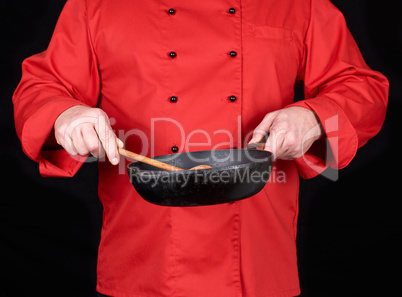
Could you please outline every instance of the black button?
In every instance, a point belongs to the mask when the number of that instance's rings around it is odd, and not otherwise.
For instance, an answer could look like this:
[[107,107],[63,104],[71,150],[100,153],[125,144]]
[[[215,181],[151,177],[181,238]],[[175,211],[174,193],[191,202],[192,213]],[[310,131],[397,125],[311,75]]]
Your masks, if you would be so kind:
[[173,51],[172,50],[169,54],[170,57],[172,58],[176,58],[177,57],[177,53]]
[[176,96],[172,96],[170,99],[171,102],[175,103],[179,100],[178,99]]
[[176,11],[174,10],[176,9],[170,8],[168,11],[169,14],[171,15],[175,14]]
[[178,148],[177,146],[173,146],[171,149],[171,150],[173,153],[177,153],[179,149]]
[[229,99],[231,102],[235,102],[237,98],[235,98],[237,97],[233,95],[229,97]]
[[236,57],[237,56],[237,52],[236,51],[232,51],[228,54],[232,57]]
[[230,8],[229,11],[230,14],[233,14],[237,11],[233,8]]

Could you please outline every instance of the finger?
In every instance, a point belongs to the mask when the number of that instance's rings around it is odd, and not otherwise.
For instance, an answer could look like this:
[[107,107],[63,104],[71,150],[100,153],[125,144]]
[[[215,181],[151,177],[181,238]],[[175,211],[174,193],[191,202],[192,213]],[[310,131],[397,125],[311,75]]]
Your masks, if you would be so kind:
[[294,131],[289,131],[286,135],[283,145],[284,149],[284,153],[281,159],[290,160],[296,159],[302,156],[302,149],[301,140],[297,138],[297,135],[295,135]]
[[75,149],[72,141],[71,134],[71,130],[69,134],[69,131],[64,127],[62,127],[56,130],[55,128],[55,133],[54,133],[56,140],[56,142],[66,150],[68,154],[74,156],[78,155],[78,153]]
[[106,115],[100,115],[97,122],[95,126],[95,129],[97,133],[103,147],[110,162],[114,165],[118,164],[119,162],[119,155],[117,151],[117,142],[116,137],[110,125]]
[[81,127],[78,130],[78,127],[72,131],[72,143],[75,149],[79,155],[84,156],[89,154],[89,151],[83,137]]
[[104,156],[104,152],[101,145],[100,146],[100,141],[96,132],[93,125],[91,125],[83,128],[82,133],[84,142],[86,147],[90,154],[99,159],[103,157]]
[[65,135],[64,140],[63,142],[59,143],[70,155],[74,156],[78,155],[78,154],[77,150],[76,150],[74,145],[71,136],[67,135]]
[[270,151],[274,155],[274,159],[279,159],[283,156],[284,150],[284,145],[283,147],[286,132],[285,130],[281,130],[271,129],[270,134],[265,144],[265,149],[266,151]]

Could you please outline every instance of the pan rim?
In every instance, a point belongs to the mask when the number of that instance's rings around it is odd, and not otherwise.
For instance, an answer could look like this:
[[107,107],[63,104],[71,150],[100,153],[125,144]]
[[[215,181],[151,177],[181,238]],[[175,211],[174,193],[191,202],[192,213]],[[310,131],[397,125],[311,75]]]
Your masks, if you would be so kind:
[[[258,151],[267,153],[267,156],[261,159],[256,160],[241,164],[237,165],[231,165],[219,167],[215,167],[206,169],[191,170],[189,169],[173,171],[169,171],[161,169],[155,167],[157,170],[148,170],[136,168],[133,168],[135,165],[141,163],[140,161],[134,161],[127,165],[127,169],[131,171],[135,171],[140,174],[146,172],[153,175],[168,174],[180,174],[204,171],[221,171],[230,170],[236,168],[243,168],[248,166],[252,163],[261,163],[266,162],[273,158],[273,153],[269,151],[261,150]],[[231,148],[233,149],[223,149],[218,151],[232,151],[236,150],[247,151],[256,151],[245,148],[241,149],[237,149]],[[200,153],[207,152],[211,152],[211,150],[203,150],[201,151],[184,152],[180,154]],[[156,158],[174,156],[178,153],[174,154],[170,154],[153,157],[151,158],[158,160]],[[219,150],[214,150],[217,151]]]

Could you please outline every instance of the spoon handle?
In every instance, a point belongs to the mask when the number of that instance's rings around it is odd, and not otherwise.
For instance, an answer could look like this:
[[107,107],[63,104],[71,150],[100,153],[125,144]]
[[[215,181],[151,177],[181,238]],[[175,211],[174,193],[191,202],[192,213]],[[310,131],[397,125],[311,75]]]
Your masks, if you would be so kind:
[[133,152],[125,150],[126,149],[119,148],[119,153],[124,156],[128,157],[137,161],[139,161],[168,171],[180,171],[184,170],[184,169],[176,167],[172,165],[153,159],[147,157],[142,155],[137,154]]

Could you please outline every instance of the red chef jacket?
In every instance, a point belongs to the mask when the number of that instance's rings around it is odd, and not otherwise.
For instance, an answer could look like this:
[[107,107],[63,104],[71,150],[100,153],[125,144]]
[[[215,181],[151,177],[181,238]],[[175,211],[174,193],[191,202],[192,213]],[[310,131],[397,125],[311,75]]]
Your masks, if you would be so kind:
[[[60,113],[74,105],[98,106],[109,115],[113,128],[129,150],[152,156],[170,154],[175,147],[178,152],[242,147],[266,113],[292,105],[301,106],[315,111],[326,131],[332,153],[332,160],[325,159],[325,146],[318,143],[305,156],[295,161],[278,161],[266,187],[254,197],[234,203],[203,207],[175,208],[152,205],[144,201],[131,185],[124,168],[129,161],[123,159],[120,166],[113,166],[104,161],[99,163],[99,197],[104,206],[103,225],[99,250],[97,290],[103,294],[122,297],[278,297],[295,296],[300,293],[298,277],[295,240],[298,210],[298,173],[307,178],[315,176],[329,165],[342,169],[351,161],[357,150],[379,131],[384,120],[388,93],[388,83],[385,77],[367,66],[346,26],[343,16],[328,0],[146,0],[68,0],[61,15],[47,50],[24,61],[22,79],[14,95],[16,128],[26,155],[40,163],[40,171],[43,176],[72,176],[80,167],[84,158],[72,158],[62,149],[50,149],[46,144],[51,137],[54,122]],[[293,103],[295,83],[304,83],[305,100]]]

